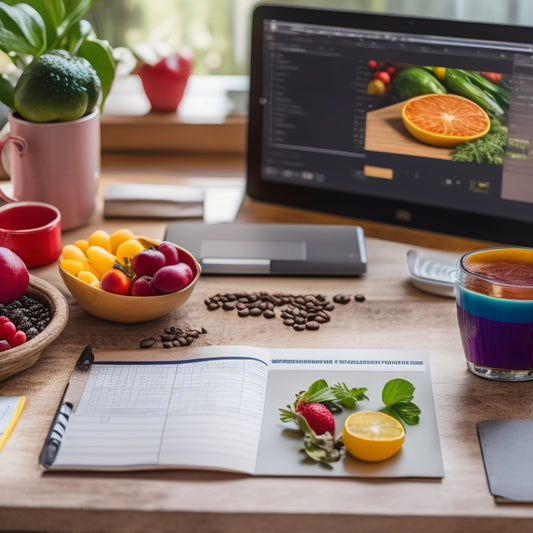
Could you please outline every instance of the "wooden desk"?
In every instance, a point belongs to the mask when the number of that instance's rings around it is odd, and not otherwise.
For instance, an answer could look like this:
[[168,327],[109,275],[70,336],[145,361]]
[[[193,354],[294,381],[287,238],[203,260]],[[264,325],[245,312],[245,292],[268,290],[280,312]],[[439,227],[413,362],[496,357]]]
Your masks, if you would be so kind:
[[[494,383],[471,375],[466,369],[455,318],[454,301],[420,292],[407,283],[406,252],[411,246],[445,249],[447,257],[454,258],[477,243],[367,224],[369,273],[359,279],[318,278],[202,277],[192,297],[183,308],[166,317],[149,323],[130,326],[101,321],[88,315],[69,297],[71,316],[65,331],[32,368],[0,384],[0,395],[27,394],[27,407],[0,455],[0,531],[110,532],[222,532],[367,531],[371,532],[410,531],[454,532],[465,531],[525,531],[533,526],[533,505],[497,505],[489,493],[476,434],[476,423],[484,418],[530,418],[533,401],[533,384]],[[137,349],[140,339],[160,333],[166,325],[203,325],[209,332],[198,341],[204,344],[251,344],[275,347],[423,348],[429,352],[445,473],[444,480],[397,479],[393,480],[252,477],[212,472],[176,471],[112,474],[43,473],[38,464],[39,453],[62,392],[81,349],[90,343],[95,351],[114,348]],[[202,300],[212,294],[239,290],[300,293],[363,293],[367,301],[337,307],[332,313],[332,321],[316,332],[295,332],[277,322],[240,317],[222,311],[208,312]],[[266,221],[335,222],[341,219],[268,206],[246,201],[238,216],[241,220]],[[99,211],[89,226],[63,234],[65,243],[86,236],[98,226],[111,231],[126,224],[135,231],[155,237],[163,237],[164,222],[102,221]],[[107,167],[102,183],[118,180],[175,180],[176,172],[145,168],[133,170],[119,164]],[[65,291],[54,264],[32,272]],[[397,242],[382,240],[388,232]]]

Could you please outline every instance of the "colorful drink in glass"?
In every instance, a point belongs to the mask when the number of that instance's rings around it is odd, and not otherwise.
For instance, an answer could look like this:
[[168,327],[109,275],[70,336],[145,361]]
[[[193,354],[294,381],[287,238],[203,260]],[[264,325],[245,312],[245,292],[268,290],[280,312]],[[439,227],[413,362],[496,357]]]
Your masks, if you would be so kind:
[[505,381],[521,381],[533,379],[533,249],[523,248],[493,248],[466,253],[459,262],[456,291],[457,313],[459,328],[468,368],[475,374],[489,379]]

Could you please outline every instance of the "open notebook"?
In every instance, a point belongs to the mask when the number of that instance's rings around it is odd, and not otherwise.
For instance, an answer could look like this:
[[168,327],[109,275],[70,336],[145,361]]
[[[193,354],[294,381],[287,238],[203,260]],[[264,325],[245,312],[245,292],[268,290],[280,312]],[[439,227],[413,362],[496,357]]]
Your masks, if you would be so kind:
[[[95,361],[87,360],[74,371],[43,448],[40,463],[50,470],[123,470],[173,468],[213,469],[259,475],[294,476],[401,477],[444,477],[427,353],[415,350],[273,349],[245,346],[208,346],[188,350],[186,358],[170,360],[169,350],[150,350],[149,362],[145,353],[127,352],[105,352],[97,354]],[[368,399],[357,403],[357,410],[376,410],[381,408],[381,391],[385,383],[393,377],[408,379],[415,387],[414,401],[422,410],[420,424],[407,427],[404,445],[394,457],[379,463],[366,463],[348,456],[326,468],[306,460],[301,452],[302,440],[295,425],[280,422],[279,409],[294,401],[296,392],[307,389],[316,379],[324,379],[330,384],[344,382],[350,387],[366,387]],[[336,416],[337,433],[341,432],[343,419],[350,414],[349,410]]]

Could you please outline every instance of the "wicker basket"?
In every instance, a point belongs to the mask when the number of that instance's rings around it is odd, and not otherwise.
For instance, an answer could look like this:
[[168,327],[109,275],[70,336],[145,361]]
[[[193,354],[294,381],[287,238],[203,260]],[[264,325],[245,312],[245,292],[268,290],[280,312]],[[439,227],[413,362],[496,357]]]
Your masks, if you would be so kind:
[[39,300],[50,308],[52,318],[47,327],[37,335],[23,344],[0,353],[0,382],[32,366],[39,358],[44,348],[56,339],[64,329],[68,320],[68,303],[60,291],[45,281],[30,274],[30,282],[26,294]]

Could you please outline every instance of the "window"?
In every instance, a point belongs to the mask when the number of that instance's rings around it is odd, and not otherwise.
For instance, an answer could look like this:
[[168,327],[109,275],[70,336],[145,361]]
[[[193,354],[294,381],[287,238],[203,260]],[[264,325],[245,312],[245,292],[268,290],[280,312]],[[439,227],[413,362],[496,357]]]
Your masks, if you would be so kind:
[[[266,3],[252,0],[96,0],[88,16],[100,36],[109,40],[113,46],[131,46],[141,43],[167,47],[173,50],[188,46],[193,52],[195,58],[194,75],[212,74],[217,75],[246,75],[248,71],[248,60],[250,17],[253,7],[259,3]],[[494,22],[505,24],[533,25],[533,3],[529,0],[441,0],[437,1],[425,0],[289,0],[281,1],[271,0],[267,2],[272,3],[333,9],[355,10],[427,17]]]

